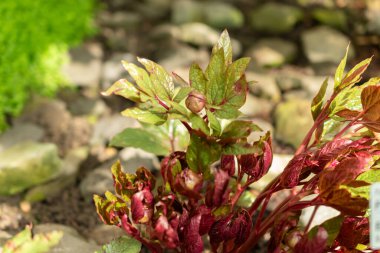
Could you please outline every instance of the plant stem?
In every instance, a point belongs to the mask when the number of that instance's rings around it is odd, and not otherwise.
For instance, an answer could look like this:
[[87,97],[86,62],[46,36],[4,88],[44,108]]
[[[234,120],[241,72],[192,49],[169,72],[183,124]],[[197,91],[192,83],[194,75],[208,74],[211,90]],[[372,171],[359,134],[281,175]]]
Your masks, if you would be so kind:
[[308,231],[315,216],[319,207],[319,205],[316,205],[314,208],[314,209],[310,218],[304,230],[304,234],[306,234]]
[[352,126],[356,123],[358,119],[359,119],[363,116],[365,112],[363,110],[362,112],[358,114],[355,118],[350,121],[350,123],[345,126],[334,138],[334,139],[339,138]]

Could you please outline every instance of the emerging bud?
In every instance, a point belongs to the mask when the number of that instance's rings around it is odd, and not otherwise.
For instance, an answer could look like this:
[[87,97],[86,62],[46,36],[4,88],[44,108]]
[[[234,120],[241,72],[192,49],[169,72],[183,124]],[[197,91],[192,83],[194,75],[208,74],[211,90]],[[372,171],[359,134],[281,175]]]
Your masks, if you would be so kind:
[[204,108],[205,104],[205,98],[203,94],[197,91],[193,91],[191,92],[190,92],[185,102],[186,103],[186,107],[192,112],[194,113],[198,113]]

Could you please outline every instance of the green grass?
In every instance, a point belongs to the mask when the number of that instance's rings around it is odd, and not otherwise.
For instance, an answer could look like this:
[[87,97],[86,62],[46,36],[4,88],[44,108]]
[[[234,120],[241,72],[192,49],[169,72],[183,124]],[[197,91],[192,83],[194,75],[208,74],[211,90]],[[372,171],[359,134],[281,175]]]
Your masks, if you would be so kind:
[[60,73],[62,65],[66,60],[66,53],[69,47],[76,45],[82,41],[84,37],[93,34],[95,30],[92,23],[95,7],[95,0],[0,0],[0,131],[6,127],[5,115],[13,116],[20,113],[31,94],[35,93],[46,96],[54,95],[58,87],[66,82]]

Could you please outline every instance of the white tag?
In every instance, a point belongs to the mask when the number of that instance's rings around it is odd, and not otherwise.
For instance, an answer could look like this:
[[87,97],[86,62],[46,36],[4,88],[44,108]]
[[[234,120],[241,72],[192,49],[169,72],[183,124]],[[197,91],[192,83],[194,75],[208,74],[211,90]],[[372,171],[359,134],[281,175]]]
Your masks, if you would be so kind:
[[370,207],[371,211],[370,222],[370,244],[372,249],[376,250],[380,249],[380,183],[375,183],[371,186],[370,199]]

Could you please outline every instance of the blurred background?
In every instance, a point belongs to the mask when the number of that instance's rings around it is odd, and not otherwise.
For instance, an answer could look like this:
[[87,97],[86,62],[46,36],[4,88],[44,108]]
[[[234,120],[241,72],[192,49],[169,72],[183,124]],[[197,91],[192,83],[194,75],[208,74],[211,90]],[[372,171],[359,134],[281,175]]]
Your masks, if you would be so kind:
[[[1,0],[0,5],[0,245],[31,221],[38,231],[48,231],[58,228],[65,230],[65,247],[59,252],[92,252],[121,232],[100,224],[92,202],[92,194],[101,194],[113,188],[109,167],[117,157],[125,163],[129,172],[142,165],[157,171],[160,158],[137,149],[127,148],[120,151],[108,145],[110,139],[126,127],[140,127],[135,120],[122,117],[119,112],[132,104],[118,97],[103,97],[99,94],[120,78],[128,78],[120,63],[123,60],[136,63],[136,56],[152,59],[188,81],[188,68],[194,61],[204,67],[208,63],[210,50],[225,27],[233,39],[234,57],[248,56],[252,58],[246,79],[258,81],[251,89],[243,113],[266,131],[273,131],[276,154],[268,180],[283,168],[311,125],[310,102],[325,78],[333,75],[349,44],[349,67],[373,54],[374,60],[365,77],[377,76],[379,71],[380,29],[380,0],[226,0],[222,1],[194,0],[68,0],[54,1],[32,0]],[[256,140],[261,133],[255,133],[250,138]]]

